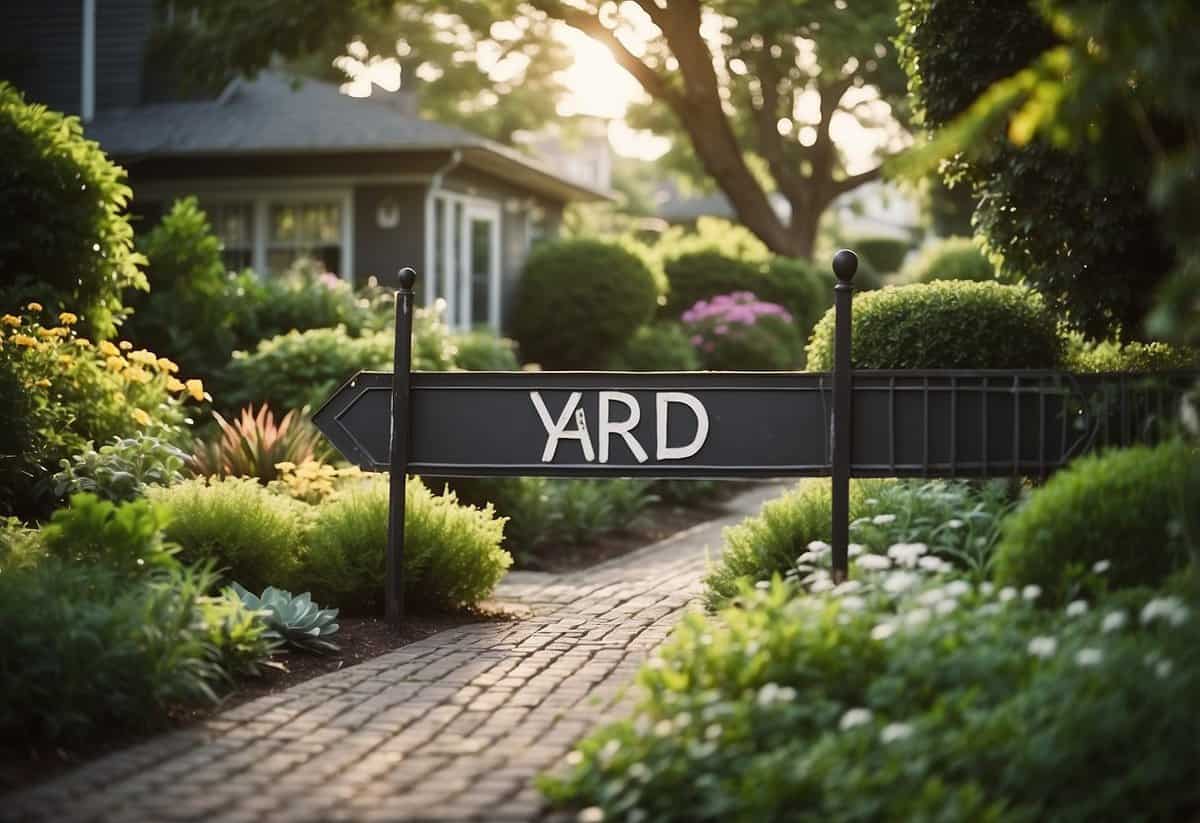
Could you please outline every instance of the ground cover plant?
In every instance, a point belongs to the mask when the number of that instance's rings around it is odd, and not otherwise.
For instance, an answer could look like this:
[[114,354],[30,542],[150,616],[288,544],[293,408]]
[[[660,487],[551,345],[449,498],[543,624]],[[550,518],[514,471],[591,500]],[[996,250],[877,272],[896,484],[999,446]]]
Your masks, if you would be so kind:
[[[659,655],[639,673],[634,714],[593,734],[540,782],[551,801],[581,809],[583,818],[622,820],[999,820],[1184,819],[1200,801],[1193,757],[1198,726],[1188,697],[1199,687],[1200,587],[1191,569],[1148,588],[1126,588],[1108,559],[1090,565],[1080,594],[1065,603],[1036,583],[1005,587],[991,579],[989,566],[965,563],[936,542],[907,541],[904,537],[964,532],[968,523],[932,525],[971,496],[956,485],[888,483],[873,489],[875,504],[892,508],[859,521],[850,579],[839,584],[831,577],[829,544],[814,538],[792,562],[791,576],[743,583],[734,601],[714,615],[689,614]],[[988,503],[996,488],[970,507],[980,515],[972,536],[992,540],[1006,509]],[[782,525],[786,507],[774,504],[770,515],[754,519],[743,534]]]

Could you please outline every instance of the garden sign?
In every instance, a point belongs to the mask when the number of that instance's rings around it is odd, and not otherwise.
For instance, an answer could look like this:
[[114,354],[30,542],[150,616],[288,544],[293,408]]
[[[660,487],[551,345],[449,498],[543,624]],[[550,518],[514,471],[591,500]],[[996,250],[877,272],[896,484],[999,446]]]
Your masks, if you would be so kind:
[[1031,370],[886,371],[850,369],[851,282],[858,265],[856,255],[845,249],[835,255],[835,358],[833,372],[411,372],[411,336],[415,272],[402,269],[396,297],[394,372],[360,372],[339,388],[314,415],[314,422],[344,456],[363,469],[391,471],[386,596],[387,619],[398,622],[402,614],[402,568],[405,475],[409,472],[439,477],[494,476],[716,478],[831,476],[833,480],[833,561],[835,576],[847,572],[849,478],[853,476],[1044,476],[1083,451],[1102,445],[1124,445],[1147,437],[1147,422],[1170,418],[1194,375],[1168,375],[1152,383],[1133,375],[1087,375]]

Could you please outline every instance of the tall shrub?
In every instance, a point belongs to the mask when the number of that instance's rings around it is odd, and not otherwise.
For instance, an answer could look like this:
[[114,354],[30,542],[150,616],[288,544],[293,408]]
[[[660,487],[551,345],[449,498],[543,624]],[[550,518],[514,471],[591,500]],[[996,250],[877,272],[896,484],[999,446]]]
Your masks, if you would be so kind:
[[652,272],[640,258],[618,244],[588,239],[571,239],[543,245],[532,254],[525,267],[517,299],[514,331],[524,357],[547,368],[576,368],[601,367],[654,313],[658,293]]
[[25,101],[21,93],[8,84],[0,83],[0,306],[9,310],[35,299],[54,311],[75,311],[85,331],[104,340],[113,335],[122,314],[121,292],[128,288],[146,289],[146,279],[137,266],[141,259],[133,250],[133,233],[124,211],[132,192],[125,183],[125,172],[108,160],[96,142],[85,140],[78,120]]

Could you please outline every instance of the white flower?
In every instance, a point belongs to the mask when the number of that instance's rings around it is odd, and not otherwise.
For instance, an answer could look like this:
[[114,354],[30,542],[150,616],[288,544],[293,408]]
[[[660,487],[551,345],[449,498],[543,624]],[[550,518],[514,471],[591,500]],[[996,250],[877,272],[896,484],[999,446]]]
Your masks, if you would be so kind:
[[818,593],[832,590],[834,587],[832,580],[826,577],[826,578],[819,579],[810,584],[809,589],[811,592]]
[[989,582],[984,582],[979,585],[980,593],[986,597],[990,597],[995,591],[995,587],[993,583]]
[[582,764],[584,757],[582,753],[577,750],[573,750],[566,756],[565,761],[567,765],[574,766]]
[[884,590],[892,594],[898,594],[908,590],[920,582],[920,577],[912,572],[900,571],[896,571],[889,574],[883,585]]
[[856,559],[857,565],[864,570],[873,571],[885,570],[891,567],[891,562],[889,558],[878,554],[868,553],[861,556]]
[[869,709],[863,708],[854,708],[847,711],[842,717],[839,723],[839,728],[844,731],[872,722],[873,714]]
[[1161,598],[1155,598],[1146,603],[1141,612],[1140,619],[1142,624],[1146,625],[1159,618],[1163,618],[1171,625],[1177,627],[1186,622],[1188,618],[1188,609],[1178,597],[1170,596]]
[[1102,574],[1108,571],[1111,566],[1111,562],[1108,560],[1102,560],[1095,563],[1092,568],[1093,572],[1097,574]]
[[815,554],[819,557],[831,552],[832,548],[828,543],[818,540],[814,540],[807,544],[807,549]]
[[935,605],[947,596],[945,590],[939,587],[936,587],[922,592],[917,598],[917,602],[923,605],[930,606]]
[[833,588],[833,594],[841,596],[853,593],[859,591],[862,587],[862,583],[857,580],[847,580]]
[[898,740],[902,740],[910,736],[913,731],[911,725],[903,723],[890,723],[883,728],[880,733],[880,739],[882,743],[889,744]]
[[896,516],[892,514],[881,514],[873,516],[872,521],[875,525],[889,525],[895,522]]
[[577,817],[578,823],[601,823],[605,820],[605,816],[603,810],[595,805],[584,809],[580,811]]
[[852,543],[848,545],[848,557],[854,558],[864,553],[867,549],[862,544]]
[[877,625],[871,630],[871,638],[878,641],[885,640],[894,634],[896,630],[895,624],[890,622],[885,622]]
[[1025,586],[1022,590],[1022,598],[1027,601],[1031,602],[1037,599],[1042,594],[1042,590],[1040,586],[1033,584]]
[[607,764],[614,758],[621,748],[619,740],[611,739],[604,745],[599,754],[599,758],[601,762]]
[[663,719],[657,722],[654,727],[654,734],[659,737],[668,737],[672,735],[674,731],[674,726],[670,720]]
[[1103,660],[1103,652],[1099,649],[1090,647],[1081,649],[1075,654],[1075,661],[1079,666],[1088,667],[1097,665]]
[[1010,586],[1006,586],[1000,590],[999,595],[998,595],[1001,602],[1009,602],[1017,597],[1017,592],[1015,588]]
[[796,565],[799,566],[809,564],[820,559],[814,552],[809,551],[805,551],[798,556],[795,561]]
[[875,506],[879,504],[879,500],[875,498],[869,498],[864,501],[866,505],[871,507]]
[[860,611],[866,607],[866,600],[860,596],[854,595],[849,595],[841,598],[840,602],[843,610],[850,611]]
[[904,615],[904,621],[907,626],[917,626],[925,624],[930,620],[931,614],[928,608],[919,607],[910,611]]
[[1085,615],[1088,611],[1088,603],[1083,600],[1075,600],[1067,605],[1065,612],[1068,617],[1075,617]]
[[971,584],[964,580],[955,580],[946,585],[945,590],[946,594],[952,597],[960,597],[970,593],[972,588]]
[[1001,604],[992,602],[983,605],[978,608],[978,614],[985,616],[993,616],[999,613],[1002,608]]
[[947,572],[953,568],[950,563],[934,556],[928,555],[919,558],[917,562],[917,567],[935,574]]
[[953,518],[955,519],[948,520],[946,524],[949,528],[953,529],[957,529],[962,528],[964,524],[961,519]]
[[1101,629],[1103,633],[1110,633],[1122,629],[1126,624],[1128,619],[1126,613],[1122,611],[1114,611],[1107,614],[1104,618],[1101,624]]
[[718,724],[711,724],[705,728],[705,739],[710,740],[714,740],[720,737],[722,733],[722,727]]
[[756,701],[759,706],[768,706],[776,703],[789,702],[795,699],[796,693],[794,689],[790,687],[781,687],[771,681],[760,688],[756,697]]
[[1171,674],[1173,667],[1172,661],[1168,659],[1159,660],[1155,665],[1155,674],[1160,679],[1164,679]]
[[943,616],[952,613],[957,608],[958,604],[956,600],[950,599],[945,599],[936,604],[935,609],[936,613]]
[[1032,655],[1041,658],[1048,658],[1054,655],[1057,647],[1057,642],[1054,637],[1046,636],[1039,636],[1032,638],[1028,645],[1028,652]]
[[887,555],[899,565],[910,568],[916,565],[920,557],[928,552],[928,547],[923,543],[897,543],[888,548]]
[[691,722],[691,714],[685,711],[678,714],[674,719],[674,723],[677,729],[685,729]]

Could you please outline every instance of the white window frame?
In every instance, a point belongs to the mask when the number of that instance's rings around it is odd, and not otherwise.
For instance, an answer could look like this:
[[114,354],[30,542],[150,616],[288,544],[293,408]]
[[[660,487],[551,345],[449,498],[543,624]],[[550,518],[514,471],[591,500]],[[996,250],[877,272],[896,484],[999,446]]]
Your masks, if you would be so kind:
[[[443,241],[443,260],[446,265],[445,279],[447,284],[447,322],[454,330],[468,330],[478,323],[484,323],[493,330],[499,330],[501,323],[500,303],[502,250],[501,245],[501,230],[502,210],[499,203],[494,200],[443,190],[428,193],[425,203],[425,273],[423,291],[424,305],[431,305],[435,299],[435,220],[436,202],[441,202],[443,211],[443,225],[448,226]],[[490,243],[493,251],[489,273],[489,293],[488,318],[473,318],[470,270],[471,256],[471,239],[470,224],[472,219],[490,220]],[[450,227],[457,206],[462,206],[462,223],[459,227],[459,243],[456,249],[453,240],[455,232]],[[462,307],[460,321],[458,307]]]
[[316,189],[284,189],[259,195],[254,198],[255,206],[254,256],[256,271],[268,273],[267,262],[269,246],[270,216],[270,206],[276,204],[309,204],[321,202],[336,202],[340,210],[340,221],[341,247],[338,276],[354,285],[353,262],[353,190],[339,189],[322,190]]

